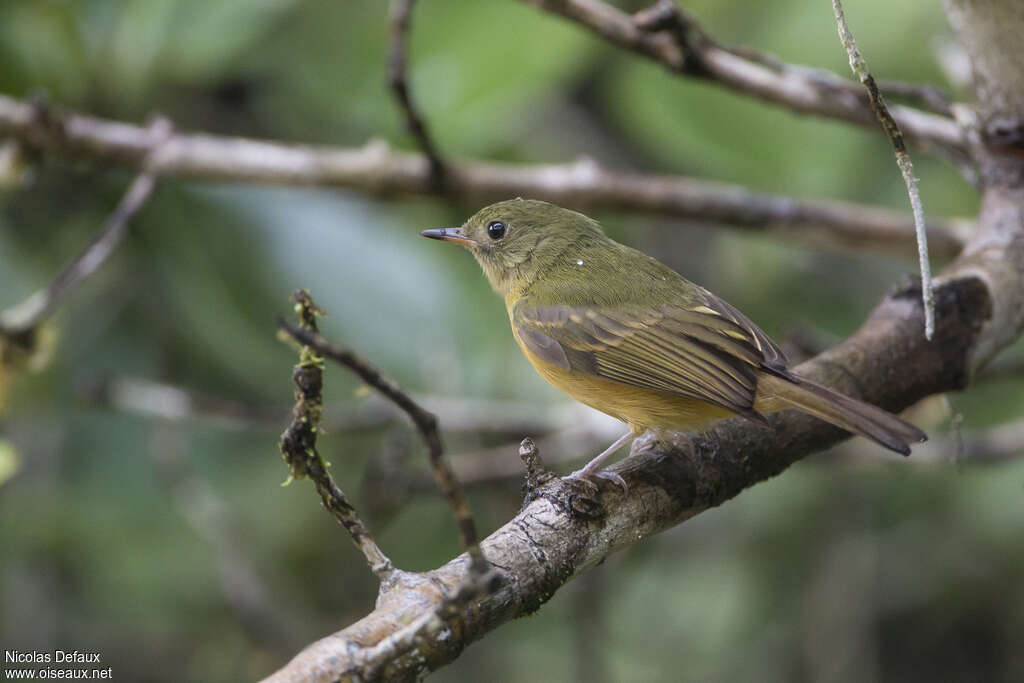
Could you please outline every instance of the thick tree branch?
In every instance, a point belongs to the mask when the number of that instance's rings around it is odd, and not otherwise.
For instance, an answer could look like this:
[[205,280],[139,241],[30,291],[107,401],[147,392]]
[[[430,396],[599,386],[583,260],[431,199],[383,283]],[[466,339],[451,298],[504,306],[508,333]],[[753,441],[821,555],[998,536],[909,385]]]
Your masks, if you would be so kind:
[[997,0],[946,0],[947,13],[960,41],[969,56],[975,79],[977,117],[983,134],[971,150],[985,188],[977,231],[959,260],[963,272],[983,278],[993,295],[994,315],[984,331],[982,342],[974,350],[974,367],[982,366],[1024,330],[1024,309],[1021,283],[1024,279],[1024,241],[1013,237],[1024,223],[1024,64],[1021,60],[1021,37],[1024,33],[1024,4]]
[[[642,55],[683,76],[713,81],[737,92],[786,107],[796,112],[834,118],[866,126],[876,126],[874,113],[864,93],[853,83],[828,72],[787,64],[778,59],[750,58],[750,51],[726,48],[709,38],[694,20],[669,0],[661,0],[653,8],[634,17],[599,0],[523,0],[546,11],[561,15],[601,36],[615,45]],[[892,113],[907,137],[923,145],[961,154],[968,148],[963,132],[953,119],[908,107],[892,107]]]
[[[529,196],[584,210],[607,208],[627,210],[669,217],[730,224],[743,229],[766,232],[822,247],[915,255],[913,218],[905,213],[844,202],[798,199],[752,192],[746,188],[676,176],[624,172],[605,169],[590,159],[568,164],[530,165],[462,161],[449,163],[445,190],[466,203],[479,205],[516,196]],[[162,176],[274,184],[345,187],[373,195],[432,194],[428,161],[423,155],[392,152],[384,142],[373,142],[362,148],[314,147],[238,138],[177,133],[165,140],[155,164]],[[57,118],[57,125],[40,128],[29,103],[0,95],[0,137],[11,136],[28,146],[64,157],[113,162],[139,168],[154,143],[145,127],[72,113]],[[928,220],[928,238],[933,257],[949,260],[958,254],[973,226],[969,220]]]
[[973,84],[977,97],[978,126],[983,143],[988,147],[1001,153],[1019,153],[1024,147],[1024,77],[1020,37],[1024,21],[1024,4],[999,0],[976,0],[970,3],[959,0],[944,0],[948,16],[970,60]]

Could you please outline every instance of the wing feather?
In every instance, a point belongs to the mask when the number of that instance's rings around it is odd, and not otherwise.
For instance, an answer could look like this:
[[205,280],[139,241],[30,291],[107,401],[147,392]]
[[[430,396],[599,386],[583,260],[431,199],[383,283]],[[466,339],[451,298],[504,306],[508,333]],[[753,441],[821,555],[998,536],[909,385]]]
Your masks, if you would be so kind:
[[773,370],[784,370],[787,365],[787,360],[781,348],[754,323],[741,312],[733,306],[704,289],[700,288],[708,306],[723,316],[728,318],[751,336],[758,350],[762,355],[762,363]]
[[616,307],[537,305],[524,298],[512,310],[512,322],[525,346],[543,360],[567,370],[586,373],[623,384],[662,391],[707,402],[744,415],[759,417],[753,410],[758,370],[763,366],[785,368],[785,359],[778,347],[755,325],[735,309],[704,290],[699,290],[702,295],[693,306],[663,306],[652,308],[624,305]]

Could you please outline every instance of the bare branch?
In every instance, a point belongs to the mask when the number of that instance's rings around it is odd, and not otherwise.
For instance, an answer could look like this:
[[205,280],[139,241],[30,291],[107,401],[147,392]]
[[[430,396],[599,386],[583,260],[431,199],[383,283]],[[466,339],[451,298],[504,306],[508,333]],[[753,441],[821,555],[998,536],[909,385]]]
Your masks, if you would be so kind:
[[[606,169],[588,158],[569,164],[527,165],[460,161],[447,164],[446,190],[464,202],[477,205],[519,196],[543,199],[582,210],[606,208],[634,211],[673,218],[730,224],[743,229],[766,232],[821,247],[912,255],[913,218],[901,212],[844,202],[797,199],[753,192],[746,188],[676,176],[624,172]],[[380,197],[399,193],[431,194],[429,162],[423,155],[395,153],[379,140],[360,148],[314,147],[204,134],[175,134],[166,140],[156,161],[161,176],[292,185],[345,187]],[[10,135],[35,150],[51,150],[61,155],[139,166],[153,146],[145,127],[69,113],[58,122],[59,134],[35,125],[31,104],[0,95],[0,136]],[[933,257],[951,260],[961,249],[974,224],[968,220],[929,220],[928,233]]]
[[144,206],[152,194],[157,184],[157,171],[153,168],[155,156],[170,133],[170,124],[166,119],[157,118],[145,134],[150,140],[148,151],[141,162],[142,171],[132,182],[100,233],[43,289],[36,292],[20,304],[0,313],[0,334],[10,337],[22,337],[29,334],[66,298],[81,284],[100,269],[117,248],[127,233],[130,221]]
[[455,514],[463,546],[472,559],[475,570],[481,575],[487,572],[487,563],[479,547],[475,523],[460,485],[443,456],[443,448],[438,431],[436,416],[421,407],[393,381],[382,375],[376,367],[350,350],[332,345],[315,331],[282,322],[280,328],[302,344],[335,361],[355,373],[360,379],[392,401],[408,415],[418,430],[427,448],[431,466],[436,482]]
[[407,80],[407,40],[410,28],[412,10],[416,0],[392,0],[390,8],[391,40],[388,63],[388,82],[402,113],[407,128],[428,160],[430,172],[430,185],[439,192],[444,186],[445,167],[442,159],[428,131],[426,123],[416,108]]
[[841,41],[848,54],[851,69],[867,90],[873,110],[892,144],[898,165],[907,188],[915,222],[919,257],[919,264],[922,281],[922,295],[925,315],[924,326],[926,339],[932,340],[935,325],[934,298],[923,209],[912,163],[899,126],[884,101],[877,85],[856,45],[855,40],[847,24],[840,0],[832,0],[834,13]]
[[[304,344],[300,351],[300,361],[294,368],[293,377],[296,402],[291,423],[281,436],[280,449],[295,479],[309,478],[313,481],[325,507],[349,533],[353,541],[363,554],[371,570],[385,585],[396,571],[391,561],[377,545],[369,530],[343,492],[334,481],[316,447],[318,429],[322,412],[323,360],[310,345]],[[316,308],[307,292],[300,290],[293,294],[301,326],[294,329],[316,333],[316,317],[322,312]]]
[[[875,126],[875,117],[867,100],[855,85],[828,72],[791,65],[776,59],[751,59],[744,51],[721,46],[712,40],[689,15],[685,14],[670,0],[661,0],[650,9],[634,17],[599,0],[523,0],[546,11],[564,16],[619,46],[660,63],[670,70],[684,76],[713,81],[737,92],[786,107],[796,112],[834,118],[866,126]],[[962,156],[967,146],[962,130],[953,119],[907,107],[892,107],[892,113],[907,136],[922,145],[946,149]]]

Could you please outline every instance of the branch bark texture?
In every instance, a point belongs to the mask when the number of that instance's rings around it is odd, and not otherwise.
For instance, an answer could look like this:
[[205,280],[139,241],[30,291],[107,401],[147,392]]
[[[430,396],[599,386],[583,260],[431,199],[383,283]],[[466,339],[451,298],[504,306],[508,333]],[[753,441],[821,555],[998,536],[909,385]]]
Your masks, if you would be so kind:
[[1024,241],[1018,238],[1024,222],[1024,50],[1019,36],[1024,35],[1024,4],[994,0],[946,0],[947,15],[970,59],[975,81],[977,121],[983,133],[971,149],[984,187],[978,227],[959,260],[961,272],[983,278],[992,294],[994,313],[973,353],[973,368],[981,367],[1024,331]]
[[1021,48],[1020,30],[1024,23],[1024,4],[999,0],[946,0],[947,15],[970,59],[976,97],[980,131],[986,144],[996,148],[1024,149],[1024,125],[1020,116],[1024,110],[1024,52]]

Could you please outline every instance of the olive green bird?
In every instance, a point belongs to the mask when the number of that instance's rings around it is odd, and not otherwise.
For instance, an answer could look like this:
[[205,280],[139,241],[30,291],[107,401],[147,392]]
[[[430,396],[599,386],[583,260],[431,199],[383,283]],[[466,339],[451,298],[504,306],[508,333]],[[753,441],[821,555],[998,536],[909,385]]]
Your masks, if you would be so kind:
[[475,256],[495,291],[504,298],[515,339],[529,362],[545,380],[579,401],[626,423],[630,431],[571,477],[602,476],[622,482],[619,476],[599,471],[599,463],[644,430],[686,432],[701,429],[714,420],[738,415],[760,424],[768,424],[763,414],[795,408],[907,456],[910,443],[926,440],[925,432],[885,411],[793,374],[782,351],[761,329],[731,305],[652,258],[605,236],[598,223],[585,215],[541,201],[518,199],[493,204],[480,210],[461,227],[425,230],[422,236],[462,244]]

